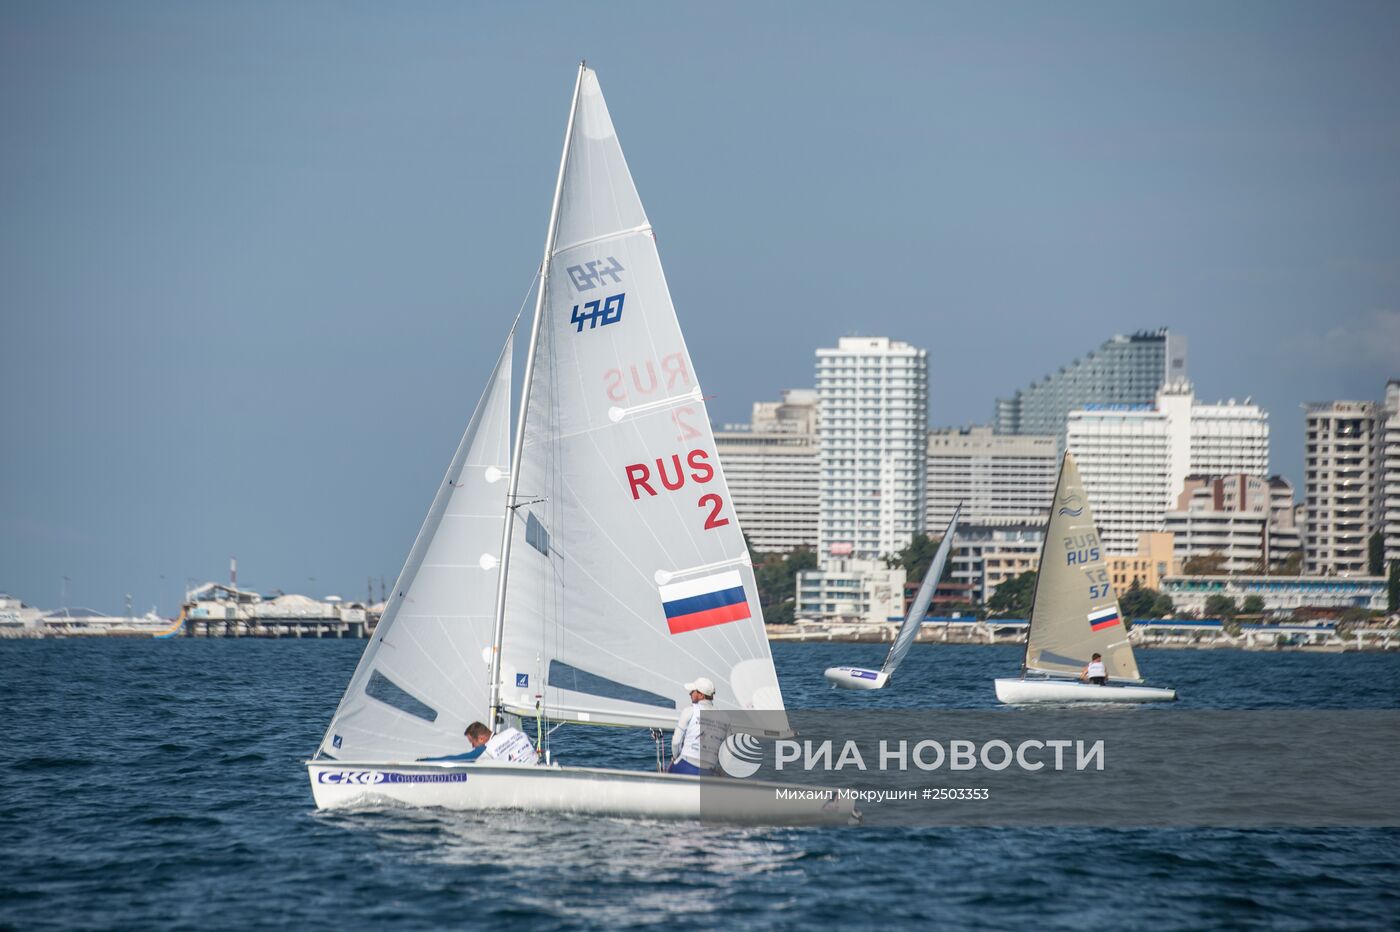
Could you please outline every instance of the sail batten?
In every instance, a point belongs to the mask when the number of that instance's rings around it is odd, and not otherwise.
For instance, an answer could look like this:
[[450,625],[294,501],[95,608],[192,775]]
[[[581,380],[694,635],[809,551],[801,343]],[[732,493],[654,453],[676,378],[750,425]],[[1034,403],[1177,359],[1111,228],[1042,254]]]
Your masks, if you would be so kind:
[[587,239],[555,248],[553,255],[558,256],[570,251],[639,233],[652,234],[653,230],[649,223],[644,223],[634,227],[596,235]]
[[1073,456],[1064,454],[1041,555],[1033,602],[1024,665],[1027,670],[1054,675],[1078,675],[1096,652],[1101,655],[1110,679],[1138,682],[1142,681],[1127,634],[1127,621],[1121,615],[1090,506]]

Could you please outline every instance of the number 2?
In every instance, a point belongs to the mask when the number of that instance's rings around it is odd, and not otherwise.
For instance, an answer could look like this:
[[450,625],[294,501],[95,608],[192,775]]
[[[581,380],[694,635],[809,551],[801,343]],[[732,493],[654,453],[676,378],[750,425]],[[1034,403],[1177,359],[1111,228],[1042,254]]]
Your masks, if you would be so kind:
[[699,497],[698,506],[704,508],[708,502],[711,506],[711,510],[704,524],[704,529],[714,529],[730,524],[729,519],[718,517],[723,506],[723,499],[717,494],[709,493]]

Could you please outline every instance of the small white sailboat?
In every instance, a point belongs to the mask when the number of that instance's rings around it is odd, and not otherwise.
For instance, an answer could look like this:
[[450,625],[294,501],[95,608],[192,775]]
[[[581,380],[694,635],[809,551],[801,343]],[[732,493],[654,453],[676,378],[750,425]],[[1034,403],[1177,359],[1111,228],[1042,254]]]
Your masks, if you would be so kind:
[[957,506],[911,606],[892,644],[881,669],[877,671],[853,666],[839,666],[828,668],[824,673],[825,678],[835,688],[874,690],[884,688],[914,643],[942,574],[950,552],[960,513],[961,505]]
[[[1144,686],[1103,557],[1098,531],[1073,456],[1064,454],[1041,555],[1021,676],[994,680],[997,698],[1004,703],[1138,703],[1176,700],[1176,690]],[[1095,654],[1100,654],[1107,677],[1107,684],[1081,682],[1078,678]]]
[[[469,810],[515,809],[606,815],[801,823],[851,821],[854,804],[831,793],[820,799],[775,799],[774,783],[561,765],[549,754],[548,733],[563,723],[670,729],[687,699],[682,683],[704,675],[717,685],[716,710],[760,710],[770,733],[787,730],[782,696],[767,641],[752,568],[717,455],[705,404],[668,291],[650,224],[639,200],[594,72],[579,66],[539,278],[514,443],[510,443],[511,332],[375,631],[313,759],[307,762],[315,803],[324,809],[378,801]],[[535,719],[546,765],[444,760],[467,750],[464,728],[475,719],[497,727]]]

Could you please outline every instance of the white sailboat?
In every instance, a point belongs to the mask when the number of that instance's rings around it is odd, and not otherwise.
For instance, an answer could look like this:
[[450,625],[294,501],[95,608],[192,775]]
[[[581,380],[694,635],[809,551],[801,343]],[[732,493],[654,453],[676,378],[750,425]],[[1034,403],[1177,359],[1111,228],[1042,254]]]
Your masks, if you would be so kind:
[[933,559],[896,637],[880,670],[872,670],[851,666],[839,666],[828,668],[824,673],[825,678],[835,688],[874,690],[884,688],[915,642],[919,629],[923,622],[950,552],[960,513],[960,504],[955,510]]
[[[513,328],[383,614],[308,770],[316,804],[325,809],[372,801],[473,810],[518,809],[609,815],[795,822],[843,822],[852,818],[853,806],[843,799],[776,801],[772,783],[570,766],[550,759],[547,736],[560,723],[672,728],[687,697],[682,684],[703,675],[717,684],[716,710],[763,710],[771,731],[786,729],[783,701],[765,632],[751,564],[718,459],[701,390],[673,308],[652,234],[593,71],[581,64],[574,91],[537,290],[513,450],[508,442]],[[469,722],[516,723],[522,717],[534,718],[547,765],[426,759],[462,753]]]
[[[1141,685],[1142,681],[1104,559],[1098,531],[1073,456],[1064,454],[1041,554],[1021,677],[995,679],[996,695],[1001,702],[1011,704],[1043,702],[1137,703],[1176,700],[1175,690]],[[1105,685],[1079,681],[1079,677],[1095,653],[1100,654],[1109,681]]]

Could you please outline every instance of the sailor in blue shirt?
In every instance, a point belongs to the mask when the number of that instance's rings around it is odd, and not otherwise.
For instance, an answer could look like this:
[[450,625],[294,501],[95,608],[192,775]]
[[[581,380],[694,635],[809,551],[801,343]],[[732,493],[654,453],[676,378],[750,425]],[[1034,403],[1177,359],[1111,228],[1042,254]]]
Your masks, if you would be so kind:
[[482,722],[472,722],[464,732],[472,749],[460,754],[435,757],[420,758],[419,760],[428,762],[449,761],[475,761],[485,753],[487,741],[491,738],[492,733]]

